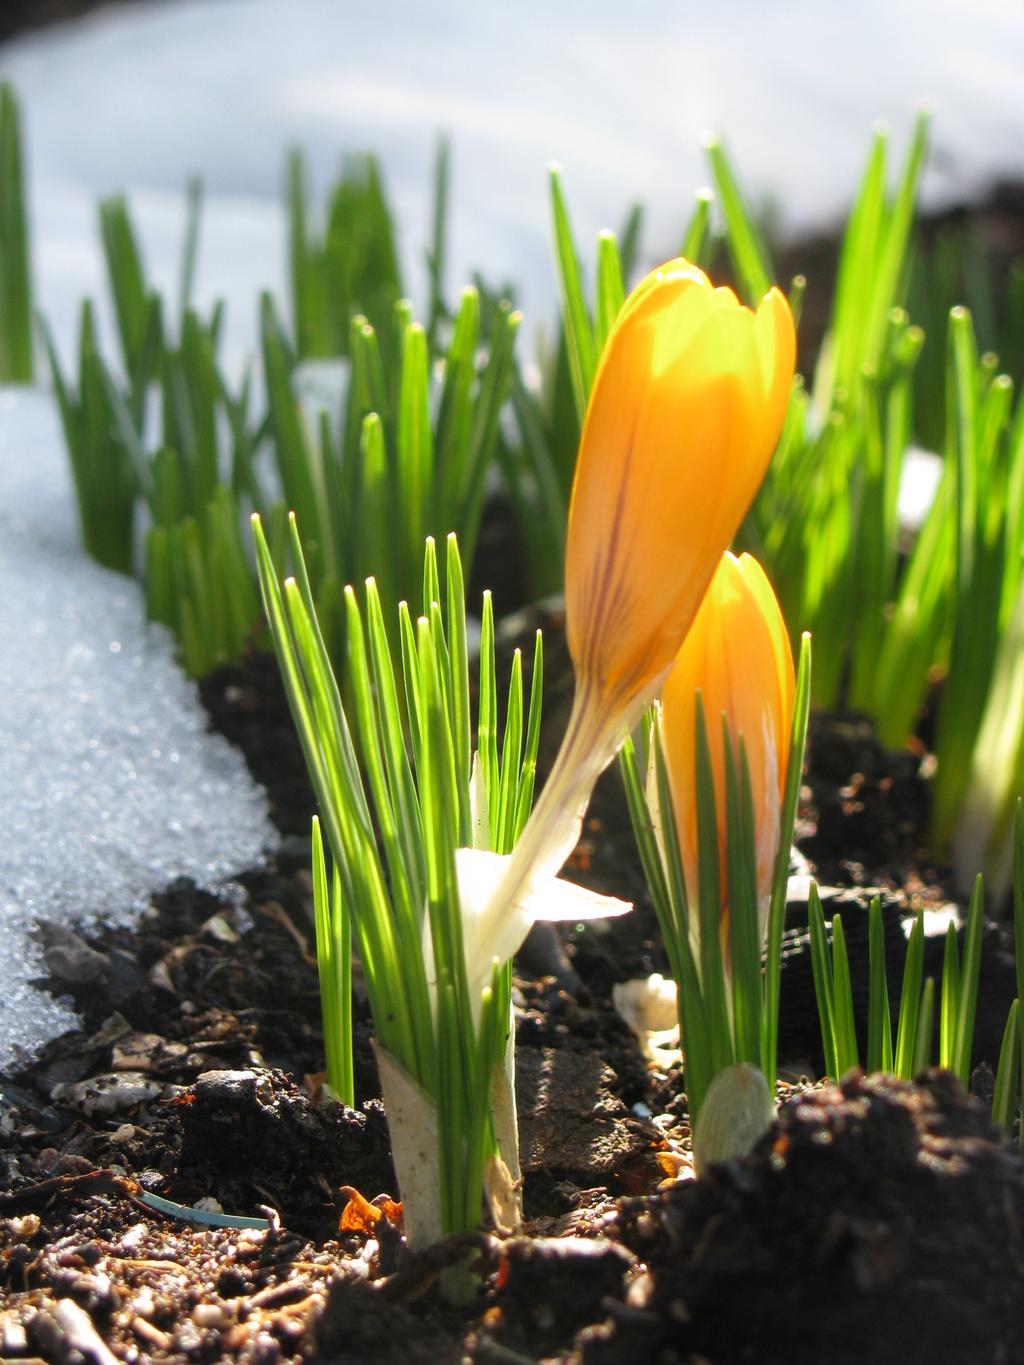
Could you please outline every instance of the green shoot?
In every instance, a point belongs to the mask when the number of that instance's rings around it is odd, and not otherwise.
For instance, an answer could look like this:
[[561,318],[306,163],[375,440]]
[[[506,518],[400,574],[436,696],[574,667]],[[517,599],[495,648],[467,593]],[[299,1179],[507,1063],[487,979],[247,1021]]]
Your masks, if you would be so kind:
[[918,1055],[917,1038],[921,1017],[924,941],[924,918],[919,914],[915,919],[908,941],[901,992],[894,1061],[894,1069],[896,1076],[902,1079],[912,1079],[916,1073],[915,1066]]
[[353,1059],[352,1004],[352,936],[351,917],[346,908],[340,875],[335,869],[329,879],[319,819],[314,816],[312,824],[312,862],[317,960],[322,1008],[326,1062],[327,1084],[337,1097],[351,1108],[355,1103]]
[[996,1072],[992,1103],[992,1121],[1012,1131],[1018,1105],[1021,1053],[1020,1020],[1020,1001],[1018,997],[1011,1003],[1001,1044]]
[[886,976],[886,964],[884,940],[884,927],[880,899],[875,895],[869,904],[869,995],[868,1020],[867,1071],[892,1073],[893,1067],[893,1050],[890,1005]]
[[22,153],[19,102],[10,82],[2,81],[0,85],[0,382],[31,382],[33,376],[32,307],[26,203]]
[[964,937],[963,954],[957,974],[958,982],[954,1043],[951,1068],[966,1086],[970,1077],[984,918],[984,892],[982,875],[976,878],[970,901]]
[[812,968],[828,1077],[840,1080],[849,1070],[858,1068],[860,1064],[850,975],[841,918],[837,913],[832,920],[832,951],[830,957],[821,902],[817,887],[812,884],[808,906]]
[[586,303],[580,262],[577,254],[558,166],[551,168],[550,178],[556,250],[562,294],[563,320],[577,419],[581,426],[594,376],[599,352],[595,338],[594,327]]
[[99,210],[101,237],[115,309],[125,374],[137,374],[141,354],[146,342],[152,296],[147,286],[141,252],[126,200],[122,195],[100,201]]
[[[346,158],[341,177],[330,192],[322,236],[310,228],[306,163],[302,153],[296,149],[289,155],[287,171],[292,305],[298,355],[306,357],[328,357],[348,354],[351,317],[363,314],[382,337],[385,351],[391,346],[395,306],[404,293],[398,260],[393,214],[387,201],[380,165],[374,156]],[[443,262],[443,251],[438,255],[436,213],[434,251],[438,270]],[[439,205],[446,180],[446,173],[438,175]]]
[[726,223],[726,241],[745,302],[755,307],[769,290],[775,278],[767,250],[752,216],[744,203],[741,190],[725,149],[716,137],[712,136],[704,142]]

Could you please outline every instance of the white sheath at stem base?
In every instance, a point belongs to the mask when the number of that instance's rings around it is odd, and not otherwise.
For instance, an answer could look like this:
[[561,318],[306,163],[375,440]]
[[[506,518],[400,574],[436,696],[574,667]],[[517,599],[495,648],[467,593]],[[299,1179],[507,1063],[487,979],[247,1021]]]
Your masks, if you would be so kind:
[[519,1231],[521,1227],[521,1199],[520,1194],[522,1174],[520,1165],[517,1108],[515,1088],[515,1024],[514,1007],[510,1005],[509,1031],[507,1037],[503,1067],[495,1069],[492,1079],[491,1092],[492,1113],[498,1150],[507,1172],[513,1193],[511,1231]]
[[379,1071],[384,1105],[387,1116],[393,1159],[402,1203],[406,1240],[410,1249],[423,1249],[439,1241],[443,1235],[440,1194],[440,1171],[437,1110],[434,1102],[409,1074],[374,1038],[372,1044]]

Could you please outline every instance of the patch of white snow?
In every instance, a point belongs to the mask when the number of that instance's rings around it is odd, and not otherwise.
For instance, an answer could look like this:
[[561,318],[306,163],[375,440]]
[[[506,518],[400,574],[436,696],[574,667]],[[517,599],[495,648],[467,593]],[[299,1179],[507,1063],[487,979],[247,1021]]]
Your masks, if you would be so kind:
[[195,689],[176,662],[171,634],[146,624],[139,584],[96,565],[81,551],[70,480],[54,398],[40,390],[0,390],[0,826],[0,1068],[76,1021],[71,1009],[28,984],[40,974],[41,954],[27,935],[38,918],[126,923],[151,893],[183,875],[209,887],[256,863],[274,840],[264,793],[250,778],[240,752],[209,732]]

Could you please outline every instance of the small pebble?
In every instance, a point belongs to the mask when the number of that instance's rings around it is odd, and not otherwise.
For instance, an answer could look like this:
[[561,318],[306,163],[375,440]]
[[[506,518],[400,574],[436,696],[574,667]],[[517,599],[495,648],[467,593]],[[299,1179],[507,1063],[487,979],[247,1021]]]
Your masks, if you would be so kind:
[[90,1174],[94,1169],[94,1164],[84,1157],[75,1153],[63,1153],[56,1162],[55,1173],[59,1175],[71,1175]]
[[215,1329],[223,1327],[226,1321],[226,1315],[223,1308],[219,1304],[213,1303],[200,1303],[195,1306],[191,1315],[193,1323],[199,1328],[208,1329]]
[[202,1349],[203,1343],[195,1324],[187,1320],[180,1325],[174,1337],[174,1350],[186,1354],[198,1353]]
[[148,1234],[148,1226],[142,1221],[131,1226],[120,1240],[119,1249],[133,1257],[140,1249]]
[[7,1220],[7,1226],[15,1238],[19,1240],[27,1240],[40,1230],[40,1220],[37,1214],[28,1214]]
[[20,1357],[28,1355],[28,1341],[24,1326],[20,1322],[5,1320],[0,1325],[0,1349],[5,1357]]
[[150,1289],[143,1289],[135,1298],[131,1306],[131,1311],[138,1317],[147,1320],[153,1316],[156,1310],[156,1304]]
[[67,1108],[81,1112],[87,1117],[113,1114],[121,1109],[132,1108],[144,1102],[176,1093],[181,1087],[169,1086],[146,1077],[144,1073],[125,1071],[90,1078],[79,1083],[61,1083],[52,1088],[51,1099]]
[[276,1365],[280,1358],[280,1347],[275,1338],[265,1332],[261,1332],[255,1337],[247,1354],[251,1365]]
[[213,916],[202,925],[200,932],[216,941],[230,945],[236,944],[239,940],[240,936],[223,914],[218,913]]

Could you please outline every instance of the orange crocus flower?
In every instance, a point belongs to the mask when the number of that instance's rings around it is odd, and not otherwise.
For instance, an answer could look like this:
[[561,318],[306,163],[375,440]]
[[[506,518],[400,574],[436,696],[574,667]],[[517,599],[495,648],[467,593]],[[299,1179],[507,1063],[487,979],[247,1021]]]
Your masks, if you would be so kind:
[[719,562],[760,485],[781,428],[794,372],[796,335],[786,298],[773,287],[755,312],[741,305],[729,288],[715,288],[703,272],[680,257],[654,270],[628,297],[610,333],[597,370],[583,426],[569,514],[566,572],[567,635],[576,673],[575,704],[560,751],[492,905],[496,914],[516,897],[524,881],[556,872],[573,847],[594,783],[663,683]]
[[792,316],[783,294],[773,288],[755,313],[739,304],[730,288],[714,288],[700,269],[676,259],[654,271],[628,298],[610,335],[595,380],[584,424],[569,514],[566,573],[567,632],[579,688],[604,708],[628,708],[639,697],[649,700],[676,655],[719,562],[760,485],[779,434],[793,379],[795,344]]
[[762,938],[765,930],[780,835],[781,812],[789,757],[795,695],[794,663],[788,635],[777,599],[759,563],[752,556],[725,554],[664,685],[661,707],[662,738],[688,898],[694,911],[690,914],[691,936],[697,931],[698,847],[696,804],[696,693],[702,693],[714,782],[719,844],[723,956],[729,960],[725,748],[722,717],[728,725],[734,756],[738,763],[739,741],[743,739],[753,798],[758,908]]

